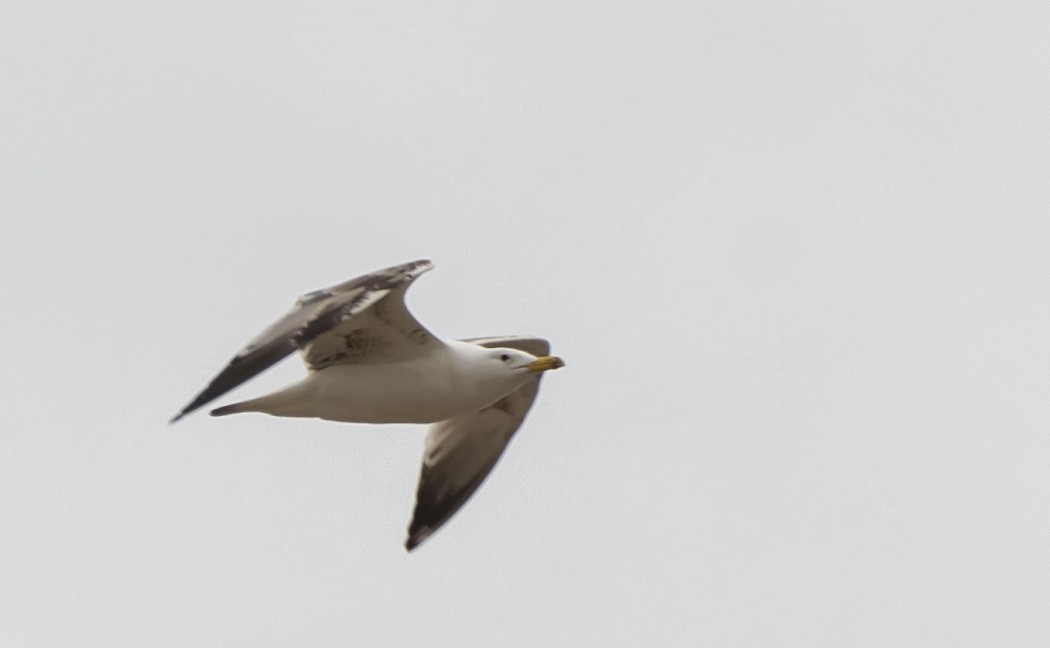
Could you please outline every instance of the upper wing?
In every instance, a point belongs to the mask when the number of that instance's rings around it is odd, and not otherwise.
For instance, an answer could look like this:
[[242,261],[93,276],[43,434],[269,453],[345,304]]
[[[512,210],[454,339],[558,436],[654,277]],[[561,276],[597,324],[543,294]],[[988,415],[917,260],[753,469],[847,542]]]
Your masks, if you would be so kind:
[[[480,410],[433,424],[428,431],[413,515],[405,545],[410,552],[444,524],[473,494],[493,468],[534,402],[541,377],[537,376],[519,389],[493,404]],[[480,338],[463,340],[487,347],[504,347],[515,348],[537,356],[549,355],[549,343],[544,339],[524,337]]]
[[174,422],[257,375],[297,349],[302,350],[307,364],[314,369],[340,362],[382,362],[409,356],[430,344],[440,344],[406,309],[403,299],[404,292],[414,279],[434,266],[430,261],[422,260],[388,268],[344,282],[326,289],[310,292],[299,298],[291,311],[246,345],[208,385],[173,418]]

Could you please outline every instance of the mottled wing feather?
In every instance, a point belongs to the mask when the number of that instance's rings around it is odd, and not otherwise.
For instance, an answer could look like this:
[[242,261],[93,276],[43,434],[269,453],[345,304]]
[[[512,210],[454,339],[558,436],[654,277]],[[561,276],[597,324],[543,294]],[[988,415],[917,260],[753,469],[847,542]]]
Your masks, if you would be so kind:
[[[537,396],[540,380],[538,375],[519,389],[486,408],[433,424],[428,431],[413,515],[405,545],[410,552],[450,519],[474,493],[496,464],[510,440],[519,428]],[[543,339],[526,337],[464,339],[484,347],[502,347],[515,348],[537,356],[549,355],[549,343]]]
[[370,364],[402,361],[412,358],[441,343],[410,314],[404,304],[404,295],[409,283],[404,283],[385,290],[368,291],[347,304],[313,320],[309,326],[324,333],[308,337],[309,343],[302,347],[304,360],[309,368],[315,370],[335,364]]
[[[357,329],[372,330],[371,338],[383,340],[389,355],[398,355],[389,351],[398,347],[390,341],[397,339],[406,330],[413,331],[413,336],[404,338],[410,343],[402,353],[411,353],[414,347],[437,342],[408,312],[403,303],[404,292],[414,279],[434,266],[428,261],[421,260],[388,268],[353,279],[328,288],[308,293],[299,298],[291,311],[247,344],[207,386],[173,418],[172,423],[226,393],[267,369],[297,349],[302,351],[307,365],[314,369],[338,362],[381,361],[382,353],[360,353],[337,358],[338,350],[349,342],[346,335]],[[382,303],[382,316],[370,314]],[[389,331],[383,331],[382,326],[393,326]]]

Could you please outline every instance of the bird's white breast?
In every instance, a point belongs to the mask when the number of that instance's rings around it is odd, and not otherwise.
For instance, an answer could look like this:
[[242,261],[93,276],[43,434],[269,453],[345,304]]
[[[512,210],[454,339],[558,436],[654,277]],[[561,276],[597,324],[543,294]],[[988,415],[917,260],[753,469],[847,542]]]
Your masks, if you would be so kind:
[[474,359],[450,352],[432,353],[409,362],[368,365],[334,365],[314,372],[301,383],[302,396],[310,411],[300,414],[334,421],[368,423],[431,423],[483,408],[514,390],[528,378],[523,375],[520,381],[487,380],[471,370]]

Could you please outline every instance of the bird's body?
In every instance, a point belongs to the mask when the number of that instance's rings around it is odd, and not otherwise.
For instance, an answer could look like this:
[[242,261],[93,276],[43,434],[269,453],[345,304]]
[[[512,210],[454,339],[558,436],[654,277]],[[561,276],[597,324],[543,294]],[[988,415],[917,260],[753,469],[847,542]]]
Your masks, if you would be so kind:
[[310,417],[349,423],[430,423],[406,548],[413,549],[446,522],[475,491],[494,466],[534,402],[542,373],[563,366],[561,359],[550,355],[547,340],[528,337],[506,337],[442,340],[432,335],[409,313],[403,302],[405,291],[415,278],[432,267],[429,261],[416,261],[376,272],[300,297],[293,309],[247,345],[171,422],[179,419],[243,383],[297,350],[301,353],[309,371],[304,379],[275,393],[212,410],[216,416],[255,411],[282,417]]
[[[512,373],[488,369],[489,350],[474,344],[458,341],[449,342],[413,360],[379,364],[336,364],[312,371],[301,381],[268,395],[215,410],[212,414],[223,415],[244,412],[259,412],[281,417],[310,417],[349,423],[408,423],[427,424],[449,419],[461,414],[480,410],[519,388],[534,376],[526,372]],[[521,359],[522,365],[536,358]]]

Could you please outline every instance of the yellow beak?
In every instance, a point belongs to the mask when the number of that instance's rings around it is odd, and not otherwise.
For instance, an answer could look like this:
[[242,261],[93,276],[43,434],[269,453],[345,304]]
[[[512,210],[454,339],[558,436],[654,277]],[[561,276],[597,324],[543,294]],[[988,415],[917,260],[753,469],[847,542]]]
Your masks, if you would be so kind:
[[532,373],[540,373],[545,371],[559,368],[564,366],[564,363],[561,358],[554,356],[542,356],[525,366]]

